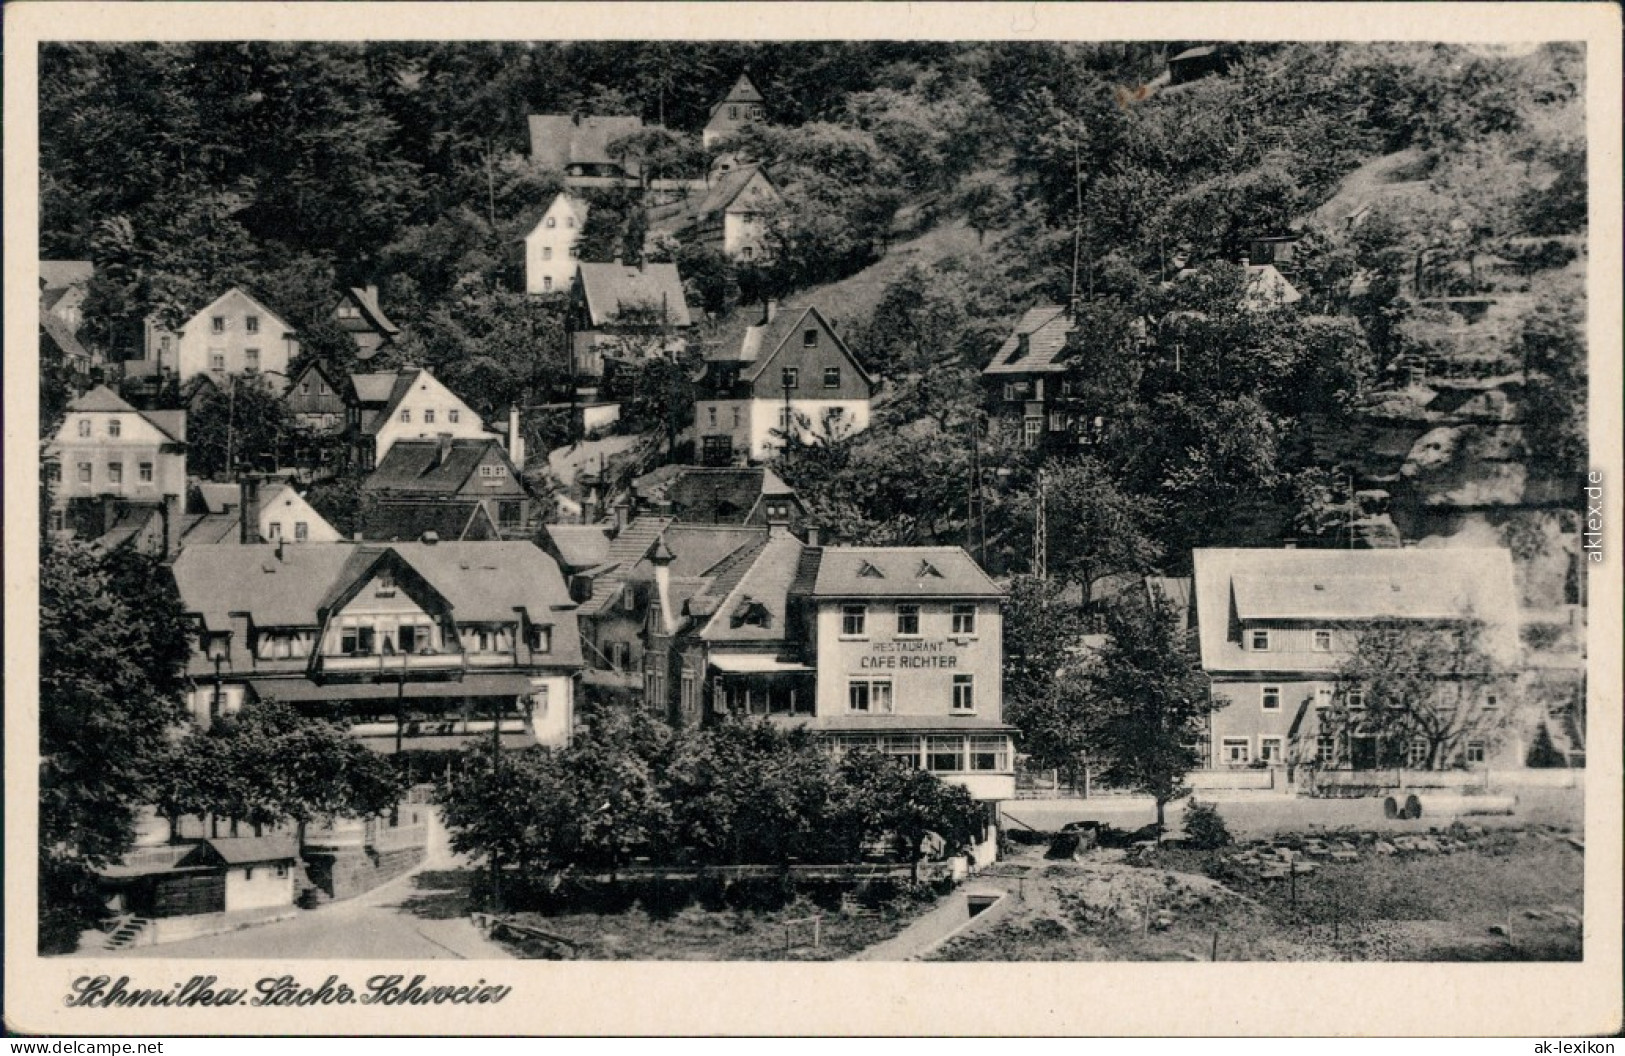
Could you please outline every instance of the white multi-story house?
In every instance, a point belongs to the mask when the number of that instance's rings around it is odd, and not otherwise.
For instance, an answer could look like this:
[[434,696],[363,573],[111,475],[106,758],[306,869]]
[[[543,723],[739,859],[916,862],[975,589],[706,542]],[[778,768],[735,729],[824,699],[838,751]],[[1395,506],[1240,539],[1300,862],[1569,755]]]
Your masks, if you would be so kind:
[[577,246],[587,219],[589,208],[586,202],[569,194],[558,194],[533,229],[523,239],[525,260],[526,292],[531,294],[568,293],[578,260]]
[[868,428],[876,382],[816,307],[782,309],[769,300],[762,322],[749,328],[737,349],[717,350],[709,356],[696,394],[695,410],[701,457],[707,465],[726,465],[740,459],[768,459],[792,433],[805,438],[826,433],[847,434]]
[[286,384],[289,363],[297,356],[299,345],[294,327],[242,289],[234,287],[194,314],[182,327],[172,332],[151,318],[146,323],[143,359],[126,362],[125,370],[133,377],[174,377],[182,386],[201,375],[222,386],[227,376],[262,375],[274,384],[278,393]]
[[484,439],[497,435],[487,429],[479,415],[424,368],[409,367],[393,372],[350,375],[349,422],[355,459],[361,469],[369,471],[379,466],[396,440]]

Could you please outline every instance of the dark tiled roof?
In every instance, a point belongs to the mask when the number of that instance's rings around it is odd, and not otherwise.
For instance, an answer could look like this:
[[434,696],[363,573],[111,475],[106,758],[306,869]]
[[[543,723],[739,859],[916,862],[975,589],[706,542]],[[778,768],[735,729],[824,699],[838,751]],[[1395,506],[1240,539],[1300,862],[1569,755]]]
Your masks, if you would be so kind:
[[593,577],[593,594],[582,606],[583,614],[596,615],[619,597],[634,568],[650,550],[661,534],[671,523],[670,518],[640,517],[632,520],[609,541],[602,573]]
[[439,539],[446,541],[485,541],[499,538],[500,534],[484,504],[474,499],[456,501],[396,502],[380,502],[366,513],[362,529],[363,537],[369,542],[420,541],[427,532],[434,532]]
[[397,372],[385,372],[381,373],[357,373],[349,375],[359,403],[367,404],[382,404],[389,401],[397,380]]
[[265,836],[254,837],[212,838],[204,841],[227,865],[251,864],[297,858],[297,847],[295,838],[291,836]]
[[756,165],[747,165],[727,172],[714,181],[701,198],[691,203],[682,203],[670,209],[650,213],[650,227],[657,232],[682,232],[726,211],[760,171],[775,198],[780,197],[778,190],[764,170]]
[[602,165],[611,164],[622,165],[630,175],[637,175],[640,167],[635,156],[624,160],[611,157],[607,149],[612,142],[642,130],[642,120],[634,116],[577,116],[566,114],[529,115],[528,125],[533,159],[547,167],[561,170],[572,164]]
[[999,597],[1005,594],[961,547],[831,547],[824,548],[812,594],[823,597],[898,596]]
[[500,452],[502,447],[496,438],[484,439],[451,439],[445,449],[445,458],[441,457],[441,443],[434,440],[399,440],[392,444],[384,458],[362,484],[363,492],[400,491],[453,494],[462,490],[477,468],[495,448]]
[[88,260],[39,260],[40,277],[46,289],[60,289],[85,284],[94,276],[94,263]]
[[62,355],[76,359],[87,360],[91,358],[89,353],[80,342],[70,327],[64,320],[50,312],[47,306],[42,306],[40,317],[40,329],[58,349]]
[[[700,633],[708,641],[732,642],[755,641],[777,641],[785,638],[791,585],[796,579],[804,546],[799,539],[786,533],[770,537],[756,549],[756,555],[743,570],[733,588],[724,595],[715,614]],[[737,621],[734,617],[741,607],[752,602],[767,611],[767,626]],[[707,593],[720,594],[720,590],[714,588]],[[719,576],[719,588],[724,577]]]
[[640,268],[617,263],[582,263],[577,267],[593,326],[614,324],[624,312],[647,311],[658,312],[664,309],[669,326],[688,327],[691,322],[682,284],[676,265],[671,263],[649,263]]
[[[1056,372],[1066,369],[1060,358],[1066,347],[1066,338],[1075,327],[1062,306],[1045,305],[1031,309],[1023,315],[1013,332],[1000,347],[984,372],[989,375]],[[1021,352],[1021,338],[1024,334],[1027,339],[1027,351]]]
[[634,489],[641,501],[652,504],[670,502],[672,516],[680,523],[717,524],[743,524],[762,496],[794,496],[795,492],[770,470],[763,467],[706,467],[666,466],[635,480]]
[[378,302],[375,289],[361,288],[349,288],[349,295],[366,314],[375,328],[387,335],[399,334],[399,328],[388,319]]

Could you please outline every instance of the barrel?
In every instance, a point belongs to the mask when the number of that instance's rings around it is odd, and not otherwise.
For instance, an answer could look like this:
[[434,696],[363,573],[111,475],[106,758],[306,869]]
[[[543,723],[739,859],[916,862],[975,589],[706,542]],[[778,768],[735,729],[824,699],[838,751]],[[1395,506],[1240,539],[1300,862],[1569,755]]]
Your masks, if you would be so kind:
[[1513,795],[1481,795],[1473,796],[1445,793],[1432,793],[1410,799],[1415,800],[1417,813],[1411,816],[1443,817],[1483,815],[1509,815],[1514,813],[1517,800]]
[[1420,816],[1420,808],[1417,795],[1412,794],[1396,793],[1386,797],[1384,801],[1384,814],[1387,819],[1409,820]]

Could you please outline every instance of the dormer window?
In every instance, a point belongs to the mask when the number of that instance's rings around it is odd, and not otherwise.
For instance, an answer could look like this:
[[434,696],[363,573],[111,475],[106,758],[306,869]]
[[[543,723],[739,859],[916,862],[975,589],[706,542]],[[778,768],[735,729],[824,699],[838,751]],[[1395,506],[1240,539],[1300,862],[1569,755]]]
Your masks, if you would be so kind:
[[376,579],[376,596],[386,597],[394,595],[396,590],[395,578],[391,570],[386,569],[380,571]]
[[1271,647],[1270,634],[1269,630],[1251,630],[1249,634],[1249,648],[1254,651],[1269,651]]
[[551,651],[551,627],[546,626],[532,625],[530,629],[530,648],[535,652],[547,653]]
[[813,348],[817,346],[818,342],[818,330],[809,328],[803,331],[803,347],[808,348]]
[[857,575],[861,578],[884,578],[883,572],[867,560],[861,562],[857,571]]
[[916,572],[916,578],[943,578],[941,572],[932,564],[928,561],[923,560]]

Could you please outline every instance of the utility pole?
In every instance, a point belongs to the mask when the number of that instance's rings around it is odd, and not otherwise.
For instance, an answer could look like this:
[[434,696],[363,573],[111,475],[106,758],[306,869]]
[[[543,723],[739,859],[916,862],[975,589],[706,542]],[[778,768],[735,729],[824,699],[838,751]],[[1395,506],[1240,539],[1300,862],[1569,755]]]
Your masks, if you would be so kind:
[[1047,484],[1044,471],[1040,469],[1037,480],[1037,486],[1033,546],[1033,574],[1040,579],[1047,579],[1047,528],[1046,507],[1047,503],[1046,488]]

